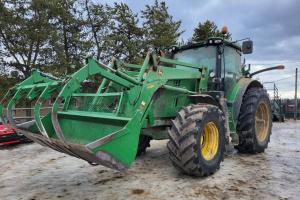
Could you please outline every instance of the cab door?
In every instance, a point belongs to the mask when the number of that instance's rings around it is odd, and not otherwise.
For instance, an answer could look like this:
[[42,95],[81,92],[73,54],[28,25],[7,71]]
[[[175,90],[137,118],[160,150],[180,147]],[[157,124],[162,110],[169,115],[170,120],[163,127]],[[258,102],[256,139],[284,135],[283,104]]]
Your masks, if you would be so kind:
[[222,76],[224,76],[225,88],[225,97],[229,91],[230,92],[241,77],[241,53],[237,50],[231,47],[226,46],[224,49],[224,52],[222,60]]

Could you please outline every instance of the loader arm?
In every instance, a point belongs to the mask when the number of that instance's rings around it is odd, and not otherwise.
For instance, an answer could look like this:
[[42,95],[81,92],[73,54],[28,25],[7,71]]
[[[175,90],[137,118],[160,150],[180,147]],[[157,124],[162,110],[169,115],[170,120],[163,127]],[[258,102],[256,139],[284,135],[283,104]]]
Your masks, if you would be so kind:
[[[176,110],[182,104],[189,101],[188,96],[206,90],[208,71],[206,67],[155,56],[151,53],[148,53],[142,65],[136,65],[121,63],[114,59],[108,66],[93,59],[88,59],[85,66],[64,80],[60,80],[35,72],[29,78],[10,90],[0,105],[1,117],[3,113],[16,130],[36,142],[53,149],[87,161],[93,164],[99,164],[122,171],[130,167],[136,156],[141,129],[150,126],[168,126],[171,117],[176,115]],[[33,104],[34,113],[33,120],[16,125],[13,114],[13,109],[24,99]],[[155,100],[164,96],[168,98],[181,98],[180,104],[169,110],[172,107],[161,110],[153,111]],[[82,90],[84,81],[96,76],[101,77],[101,83],[95,93],[87,93]],[[49,111],[43,116],[41,111],[43,104],[54,96],[55,100]],[[176,69],[176,65],[197,69],[196,73],[188,70]],[[140,71],[120,71],[121,66]],[[172,83],[182,81],[185,85],[179,86]],[[153,120],[157,115],[161,116],[159,120]],[[161,64],[171,65],[171,67],[166,67]]]

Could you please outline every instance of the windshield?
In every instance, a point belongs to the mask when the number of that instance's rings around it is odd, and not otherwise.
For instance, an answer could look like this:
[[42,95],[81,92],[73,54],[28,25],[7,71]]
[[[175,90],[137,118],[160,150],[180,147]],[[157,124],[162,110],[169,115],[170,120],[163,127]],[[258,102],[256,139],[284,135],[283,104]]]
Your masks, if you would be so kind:
[[[195,64],[199,64],[199,65],[208,67],[208,68],[210,71],[215,69],[216,63],[216,47],[214,46],[206,46],[208,47],[195,48],[177,52],[174,56],[174,59],[189,63]],[[177,66],[175,67],[180,68],[185,68],[187,67]]]

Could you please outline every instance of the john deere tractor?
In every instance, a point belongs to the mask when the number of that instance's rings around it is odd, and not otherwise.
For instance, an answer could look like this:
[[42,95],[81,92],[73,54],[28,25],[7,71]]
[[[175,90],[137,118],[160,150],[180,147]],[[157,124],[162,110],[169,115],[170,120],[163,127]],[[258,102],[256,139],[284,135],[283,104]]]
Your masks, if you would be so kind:
[[[169,157],[174,166],[184,173],[195,176],[206,176],[215,172],[219,167],[227,147],[234,146],[242,153],[261,153],[267,148],[270,138],[272,123],[272,118],[269,99],[268,95],[260,82],[251,78],[253,74],[241,63],[241,56],[252,52],[252,40],[244,41],[241,48],[236,42],[228,41],[222,38],[210,38],[206,41],[173,48],[166,52],[159,51],[149,52],[142,64],[129,64],[113,58],[108,65],[94,59],[88,58],[85,66],[73,74],[65,78],[57,78],[39,71],[35,70],[29,78],[11,88],[1,102],[0,111],[3,123],[8,120],[17,133],[21,134],[42,145],[84,160],[94,165],[100,164],[118,170],[123,171],[130,167],[137,155],[144,153],[151,140],[168,139]],[[32,119],[21,123],[16,123],[14,108],[30,105],[33,114]],[[45,105],[52,106],[48,109],[44,109]],[[283,68],[279,65],[276,69]]]

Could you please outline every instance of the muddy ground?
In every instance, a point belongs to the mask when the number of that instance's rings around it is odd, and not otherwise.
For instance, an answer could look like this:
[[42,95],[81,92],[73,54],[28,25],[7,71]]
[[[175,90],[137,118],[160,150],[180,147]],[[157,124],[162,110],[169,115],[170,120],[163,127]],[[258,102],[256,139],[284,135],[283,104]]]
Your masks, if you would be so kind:
[[300,199],[300,122],[289,121],[285,123],[274,123],[270,146],[265,153],[257,155],[246,155],[234,154],[226,157],[218,173],[206,178],[192,178],[181,174],[173,168],[168,158],[168,153],[166,147],[166,141],[152,141],[147,154],[138,159],[130,170],[124,174],[99,166],[91,166],[85,162],[54,151],[36,144],[24,144],[0,150],[0,200],[13,199],[97,199],[141,199],[145,200],[158,199],[198,199]]

